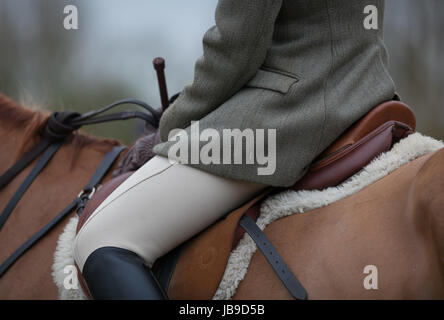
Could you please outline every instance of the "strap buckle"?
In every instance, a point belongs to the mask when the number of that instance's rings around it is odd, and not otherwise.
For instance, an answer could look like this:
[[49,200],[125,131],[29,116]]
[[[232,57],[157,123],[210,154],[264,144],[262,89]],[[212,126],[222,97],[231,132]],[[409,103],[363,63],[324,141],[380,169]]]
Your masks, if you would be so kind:
[[78,199],[82,199],[87,198],[89,201],[95,193],[96,191],[100,186],[101,185],[96,185],[98,186],[95,186],[91,189],[84,189],[79,193],[77,197]]
[[90,189],[88,188],[83,189],[78,195],[77,198],[77,202],[78,204],[76,210],[78,216],[80,216],[81,215],[89,200],[92,198],[96,191],[100,186],[101,185],[97,185]]

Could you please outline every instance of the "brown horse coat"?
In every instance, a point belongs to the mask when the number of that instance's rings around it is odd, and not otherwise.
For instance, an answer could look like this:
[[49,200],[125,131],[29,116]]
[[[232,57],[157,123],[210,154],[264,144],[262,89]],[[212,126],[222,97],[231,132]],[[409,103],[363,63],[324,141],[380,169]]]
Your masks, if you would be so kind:
[[[442,211],[444,204],[444,149],[433,154],[429,154],[411,162],[361,191],[329,206],[313,210],[306,214],[293,215],[276,221],[266,228],[266,234],[278,249],[306,289],[310,299],[444,299],[444,215]],[[235,294],[234,299],[290,299],[290,296],[260,252],[255,252],[247,274]],[[364,286],[364,268],[368,265],[375,265],[378,271],[378,290],[367,290]]]

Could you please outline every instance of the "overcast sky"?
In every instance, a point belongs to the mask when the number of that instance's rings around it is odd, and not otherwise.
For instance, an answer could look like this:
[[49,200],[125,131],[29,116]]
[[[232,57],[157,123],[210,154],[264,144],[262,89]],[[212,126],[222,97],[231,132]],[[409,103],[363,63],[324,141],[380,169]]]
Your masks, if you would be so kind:
[[184,83],[192,79],[194,62],[202,54],[202,37],[206,30],[214,24],[214,12],[217,0],[194,0],[190,1],[176,0],[149,1],[143,0],[132,0],[123,4],[121,0],[95,0],[88,2],[86,17],[80,20],[80,27],[88,30],[87,36],[83,41],[82,49],[76,64],[85,70],[85,77],[93,73],[108,74],[123,77],[132,83],[142,91],[152,86],[155,78],[151,65],[151,60],[157,56],[165,57],[167,64],[167,75],[172,93],[181,90]]

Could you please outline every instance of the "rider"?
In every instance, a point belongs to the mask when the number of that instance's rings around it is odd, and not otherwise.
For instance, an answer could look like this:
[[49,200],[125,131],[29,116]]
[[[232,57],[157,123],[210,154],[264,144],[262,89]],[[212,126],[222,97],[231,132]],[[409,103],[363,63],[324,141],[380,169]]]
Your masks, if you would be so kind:
[[[216,25],[207,31],[203,39],[203,55],[195,65],[194,81],[184,89],[178,98],[163,115],[160,122],[161,143],[155,147],[156,156],[135,172],[105,199],[84,224],[76,238],[74,256],[93,298],[128,299],[166,299],[150,269],[156,259],[202,230],[225,214],[249,200],[268,186],[289,187],[303,176],[311,162],[349,126],[379,104],[392,99],[395,94],[394,84],[387,70],[387,54],[383,41],[384,0],[242,0],[219,0],[215,14]],[[268,160],[276,162],[264,170],[263,156],[266,148]],[[178,148],[178,141],[183,139],[190,148]],[[231,130],[232,135],[227,139],[216,140]],[[239,145],[245,157],[236,157]],[[247,143],[252,133],[255,144]],[[202,142],[211,142],[211,149]]]

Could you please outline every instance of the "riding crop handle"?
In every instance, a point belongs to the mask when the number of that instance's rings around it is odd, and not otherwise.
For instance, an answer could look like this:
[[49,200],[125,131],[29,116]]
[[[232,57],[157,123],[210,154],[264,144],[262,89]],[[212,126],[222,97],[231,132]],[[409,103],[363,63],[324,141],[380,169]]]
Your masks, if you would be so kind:
[[169,105],[169,100],[168,96],[167,87],[164,70],[165,68],[165,61],[162,57],[158,57],[153,60],[153,65],[155,70],[156,70],[159,88],[161,100],[162,108],[163,111],[165,111]]

